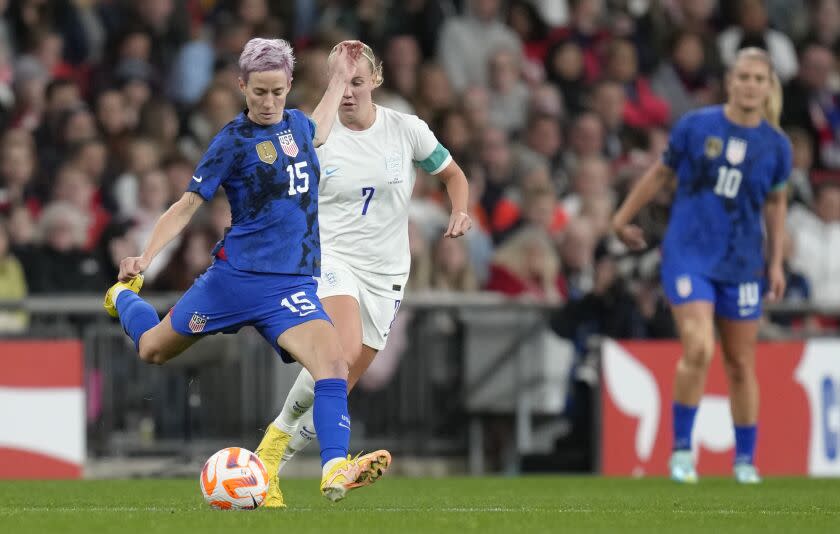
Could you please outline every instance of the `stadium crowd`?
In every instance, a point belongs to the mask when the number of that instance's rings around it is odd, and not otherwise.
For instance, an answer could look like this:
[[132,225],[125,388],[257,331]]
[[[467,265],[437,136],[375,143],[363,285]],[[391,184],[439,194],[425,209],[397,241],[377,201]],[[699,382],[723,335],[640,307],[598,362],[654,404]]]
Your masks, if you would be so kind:
[[[81,292],[101,294],[115,278],[120,258],[138,254],[158,217],[183,193],[198,159],[216,132],[244,108],[237,82],[237,57],[246,41],[255,36],[287,38],[294,44],[298,60],[289,105],[310,113],[325,89],[327,55],[334,44],[349,37],[368,42],[384,61],[384,86],[373,95],[379,104],[421,116],[462,166],[470,180],[473,230],[466,239],[442,239],[449,212],[438,181],[419,170],[410,215],[412,266],[409,290],[489,291],[559,305],[552,321],[557,332],[578,342],[594,332],[621,337],[672,337],[674,329],[658,281],[659,245],[667,223],[670,191],[665,190],[639,218],[650,239],[647,252],[630,254],[610,234],[611,215],[636,178],[665,150],[670,126],[690,109],[722,101],[725,70],[739,48],[755,45],[767,49],[784,84],[783,125],[795,149],[790,194],[787,299],[840,306],[840,73],[835,66],[840,47],[840,0],[401,0],[143,0],[0,0],[0,299],[18,299],[30,294]],[[209,251],[231,221],[226,198],[220,193],[183,237],[162,252],[146,274],[146,288],[182,292],[210,263]],[[785,323],[811,333],[839,329],[835,319],[813,316]],[[25,327],[25,316],[5,313],[0,321],[5,332]]]

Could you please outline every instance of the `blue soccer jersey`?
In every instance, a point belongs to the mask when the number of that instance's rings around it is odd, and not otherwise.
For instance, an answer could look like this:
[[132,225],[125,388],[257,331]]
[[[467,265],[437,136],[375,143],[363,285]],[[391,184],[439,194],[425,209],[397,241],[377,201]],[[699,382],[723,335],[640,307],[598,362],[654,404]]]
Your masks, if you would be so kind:
[[320,276],[320,246],[318,222],[318,184],[320,169],[313,143],[315,124],[299,110],[286,109],[280,123],[267,126],[260,125],[250,120],[244,112],[228,124],[216,135],[199,164],[188,189],[210,201],[220,185],[224,187],[232,211],[232,226],[216,249],[224,245],[225,255],[232,266],[242,271],[314,276]]
[[792,156],[789,143],[783,134],[764,121],[758,127],[745,127],[734,124],[725,117],[722,105],[703,108],[685,115],[673,128],[663,162],[676,172],[678,185],[663,246],[663,271],[696,273],[717,281],[735,283],[762,278],[764,269],[763,226],[763,208],[767,194],[784,186],[790,173]]

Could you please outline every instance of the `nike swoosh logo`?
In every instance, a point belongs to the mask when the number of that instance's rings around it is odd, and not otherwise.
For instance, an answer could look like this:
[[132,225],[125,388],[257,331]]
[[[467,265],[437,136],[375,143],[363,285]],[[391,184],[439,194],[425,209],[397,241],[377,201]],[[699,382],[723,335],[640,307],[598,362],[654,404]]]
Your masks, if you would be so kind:
[[743,317],[748,316],[752,314],[757,310],[753,309],[740,309],[739,312],[740,316]]
[[192,179],[199,183],[201,183],[203,181],[203,177],[200,177],[192,176]]
[[328,169],[325,169],[324,174],[327,176],[329,176],[333,174],[338,171],[338,168],[332,168]]
[[316,312],[318,310],[312,310],[304,313],[300,313],[299,316],[302,317],[303,317]]
[[351,430],[350,427],[340,422],[337,424],[341,427],[345,428],[349,430]]

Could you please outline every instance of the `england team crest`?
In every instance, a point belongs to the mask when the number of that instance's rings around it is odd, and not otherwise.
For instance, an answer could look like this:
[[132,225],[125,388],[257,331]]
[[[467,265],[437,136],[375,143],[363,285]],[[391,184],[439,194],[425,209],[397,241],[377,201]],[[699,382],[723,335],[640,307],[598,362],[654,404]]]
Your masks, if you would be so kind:
[[196,311],[191,318],[188,325],[191,332],[195,334],[199,333],[203,331],[206,325],[208,318],[208,316],[200,314]]
[[299,149],[295,141],[292,132],[287,130],[285,132],[278,134],[278,136],[282,151],[289,157],[295,157],[299,153]]
[[747,142],[742,139],[734,137],[729,137],[726,148],[725,156],[727,161],[733,166],[742,163],[745,157],[747,146]]

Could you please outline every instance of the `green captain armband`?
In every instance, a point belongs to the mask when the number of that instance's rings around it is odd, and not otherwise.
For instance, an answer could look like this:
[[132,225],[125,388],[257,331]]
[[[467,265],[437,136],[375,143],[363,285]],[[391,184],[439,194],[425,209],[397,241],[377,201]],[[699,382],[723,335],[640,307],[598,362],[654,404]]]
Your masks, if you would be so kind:
[[438,143],[436,147],[428,157],[421,161],[416,162],[418,166],[428,173],[435,174],[439,173],[448,164],[451,159],[450,152],[442,144]]
[[784,181],[774,186],[771,190],[771,192],[776,192],[783,191],[787,188],[788,184],[787,180]]

